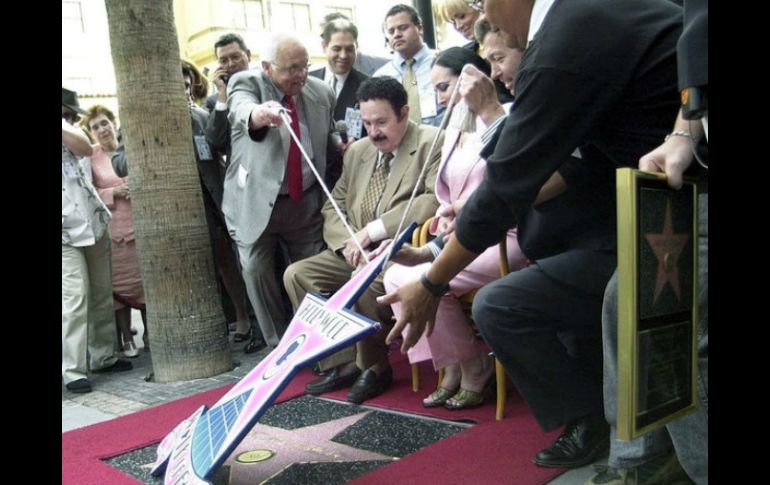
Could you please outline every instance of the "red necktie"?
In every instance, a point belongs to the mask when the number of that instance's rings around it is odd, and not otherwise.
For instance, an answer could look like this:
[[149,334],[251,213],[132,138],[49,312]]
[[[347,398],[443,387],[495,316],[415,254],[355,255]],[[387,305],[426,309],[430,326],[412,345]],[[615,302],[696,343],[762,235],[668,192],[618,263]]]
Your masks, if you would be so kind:
[[[303,186],[301,160],[301,155],[300,150],[293,138],[290,138],[290,146],[288,156],[288,164],[287,168],[288,174],[288,189],[290,198],[296,203],[299,203],[303,194]],[[290,111],[291,123],[291,129],[295,132],[297,139],[301,140],[300,128],[298,115],[295,104],[290,96],[285,96],[283,100],[286,108]]]

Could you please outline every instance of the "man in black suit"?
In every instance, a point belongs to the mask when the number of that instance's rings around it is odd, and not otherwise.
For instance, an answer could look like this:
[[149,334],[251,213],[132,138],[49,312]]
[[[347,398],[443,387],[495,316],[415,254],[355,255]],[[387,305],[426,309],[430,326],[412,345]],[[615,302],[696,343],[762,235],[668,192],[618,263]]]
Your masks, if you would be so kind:
[[[326,67],[309,72],[309,75],[327,82],[334,92],[336,97],[336,103],[333,117],[335,121],[345,120],[348,108],[360,113],[356,97],[356,93],[360,84],[369,77],[352,67],[357,57],[357,47],[358,29],[353,23],[341,18],[325,23],[321,36],[323,49],[327,57],[328,62]],[[342,157],[337,149],[329,146],[327,156],[327,164],[325,180],[328,187],[332,189],[342,173]],[[361,133],[354,138],[363,138],[367,134],[361,127]]]
[[[611,174],[615,166],[637,166],[640,156],[653,148],[666,133],[677,109],[675,44],[681,31],[681,9],[666,0],[627,0],[621,10],[610,0],[578,0],[550,3],[531,0],[485,0],[486,19],[503,34],[509,47],[525,48],[516,83],[516,103],[509,116],[486,107],[495,90],[491,82],[466,67],[462,92],[471,109],[479,114],[499,140],[487,162],[487,176],[459,214],[457,228],[444,249],[421,280],[404,286],[396,293],[382,299],[381,304],[402,301],[402,312],[388,339],[392,342],[410,322],[402,349],[412,347],[426,327],[432,330],[437,304],[447,282],[487,247],[497,243],[506,231],[521,221],[545,181],[558,169],[570,188],[593,182],[584,175],[560,169],[571,152],[580,147],[581,161],[602,174]],[[555,443],[534,456],[536,465],[549,467],[580,467],[596,459],[608,446],[608,428],[602,413],[602,381],[595,368],[601,357],[601,310],[605,284],[614,270],[614,257],[583,258],[585,251],[577,250],[566,256],[542,257],[533,266],[513,273],[483,288],[476,297],[472,311],[483,335],[529,405],[542,429],[548,431],[567,426]]]
[[226,164],[229,164],[230,156],[230,125],[228,120],[227,95],[226,89],[230,77],[237,73],[248,69],[250,61],[250,52],[241,36],[234,33],[228,33],[220,37],[214,44],[215,53],[219,66],[212,75],[212,79],[218,91],[206,99],[205,106],[211,115],[206,128],[206,140],[219,152],[226,155]]
[[[610,454],[607,467],[587,482],[587,485],[634,483],[674,483],[674,479],[685,480],[684,471],[694,483],[708,484],[708,177],[699,181],[698,280],[699,295],[697,364],[698,368],[697,393],[697,407],[692,413],[679,418],[632,441],[615,440],[616,428],[618,385],[618,332],[617,275],[612,278],[605,294],[603,327],[604,337],[604,401],[606,417],[612,428]],[[683,171],[692,164],[695,156],[706,165],[708,161],[707,143],[708,87],[708,0],[689,0],[684,2],[684,28],[677,47],[678,79],[683,105],[671,132],[660,146],[640,159],[639,167],[643,170],[666,173],[669,186],[675,188],[681,187]]]

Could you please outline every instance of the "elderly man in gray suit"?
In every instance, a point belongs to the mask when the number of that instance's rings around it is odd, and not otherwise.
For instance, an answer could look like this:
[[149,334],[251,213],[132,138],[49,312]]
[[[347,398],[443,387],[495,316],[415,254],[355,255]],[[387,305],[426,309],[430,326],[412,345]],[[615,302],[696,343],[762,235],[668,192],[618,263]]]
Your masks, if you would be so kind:
[[[415,184],[419,183],[418,192],[406,220],[421,223],[434,214],[439,205],[434,190],[441,153],[437,150],[428,158],[432,140],[438,136],[437,147],[444,141],[437,128],[410,122],[407,94],[400,82],[390,77],[369,78],[362,83],[357,93],[363,120],[369,135],[353,143],[344,156],[342,174],[331,195],[345,214],[349,223],[357,232],[355,236],[364,250],[373,249],[383,240],[394,236]],[[383,393],[393,381],[385,339],[393,313],[390,306],[377,304],[376,297],[385,293],[381,273],[356,303],[356,311],[384,325],[379,332],[321,361],[321,369],[330,370],[323,379],[306,385],[310,394],[319,394],[351,386],[348,401],[359,403]],[[326,202],[322,211],[324,219],[324,238],[329,248],[314,257],[290,265],[284,274],[284,284],[295,309],[308,291],[328,295],[340,288],[364,260],[330,203]],[[427,165],[424,180],[417,180],[423,165]]]
[[333,113],[335,97],[328,85],[320,80],[308,77],[308,52],[296,38],[283,34],[277,34],[271,38],[262,61],[262,72],[245,71],[235,74],[228,83],[228,105],[231,128],[232,158],[227,170],[224,186],[223,210],[229,232],[238,247],[244,281],[265,342],[272,347],[277,345],[287,319],[281,303],[280,287],[275,274],[275,249],[279,243],[285,247],[291,260],[297,261],[319,253],[323,246],[321,233],[323,221],[320,212],[323,194],[309,166],[302,160],[299,148],[292,139],[279,114],[281,107],[288,110],[292,127],[299,137],[301,144],[323,178],[325,171],[328,142],[339,143],[339,137],[333,135]]

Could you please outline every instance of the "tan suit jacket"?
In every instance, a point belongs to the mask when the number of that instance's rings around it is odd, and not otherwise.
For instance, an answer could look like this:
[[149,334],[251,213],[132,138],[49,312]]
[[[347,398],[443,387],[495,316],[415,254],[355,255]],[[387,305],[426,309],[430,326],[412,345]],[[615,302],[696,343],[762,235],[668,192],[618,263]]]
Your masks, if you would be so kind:
[[[405,222],[405,226],[412,222],[421,223],[434,214],[439,205],[434,190],[442,150],[437,149],[430,160],[426,160],[432,142],[438,129],[427,125],[417,125],[410,121],[403,140],[392,163],[390,174],[379,205],[379,213],[389,237],[393,237],[423,165],[428,162],[425,178],[421,183],[416,197]],[[361,206],[378,158],[378,148],[366,137],[352,144],[346,152],[343,161],[343,172],[332,192],[332,196],[341,209],[347,216],[348,222],[356,232],[362,229],[371,221],[362,219]],[[332,204],[327,200],[322,210],[324,221],[324,239],[328,247],[335,252],[344,247],[344,241],[350,238],[334,210]],[[440,133],[436,147],[442,147],[444,134]]]

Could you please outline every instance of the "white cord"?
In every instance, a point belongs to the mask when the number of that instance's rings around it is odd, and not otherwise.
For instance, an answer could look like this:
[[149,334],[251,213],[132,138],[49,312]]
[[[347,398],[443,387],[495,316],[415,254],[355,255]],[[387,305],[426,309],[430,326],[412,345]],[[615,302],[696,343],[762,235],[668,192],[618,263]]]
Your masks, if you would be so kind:
[[368,264],[370,262],[364,250],[355,236],[355,234],[347,222],[345,217],[341,211],[314,165],[305,151],[300,141],[291,126],[291,119],[288,114],[288,110],[283,107],[279,109],[279,114],[282,118],[291,136],[300,150],[304,158],[333,207],[338,216],[351,237],[352,240],[359,250],[361,255]]

